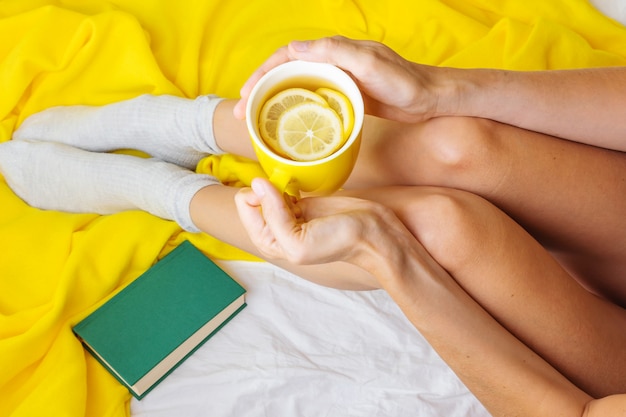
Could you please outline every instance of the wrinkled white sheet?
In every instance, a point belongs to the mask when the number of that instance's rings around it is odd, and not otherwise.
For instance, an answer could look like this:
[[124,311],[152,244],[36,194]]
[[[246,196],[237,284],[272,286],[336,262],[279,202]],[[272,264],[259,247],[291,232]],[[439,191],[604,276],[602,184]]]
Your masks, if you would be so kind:
[[333,417],[381,416],[394,417],[412,416],[480,417],[489,415],[408,321],[384,291],[362,292],[337,291],[312,284],[269,264],[236,261],[219,263],[248,290],[247,307],[141,401],[132,400],[131,409],[133,417],[187,417],[204,416]]
[[626,25],[626,1],[622,0],[591,0],[591,4],[592,4],[600,11],[606,15],[610,17],[624,25]]

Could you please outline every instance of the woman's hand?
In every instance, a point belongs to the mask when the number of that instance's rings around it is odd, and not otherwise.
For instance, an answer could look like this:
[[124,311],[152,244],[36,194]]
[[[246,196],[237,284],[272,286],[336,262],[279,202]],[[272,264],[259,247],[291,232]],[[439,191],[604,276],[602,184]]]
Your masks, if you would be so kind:
[[386,46],[378,42],[353,40],[338,36],[303,42],[292,42],[287,46],[280,49],[267,60],[248,80],[241,89],[241,98],[233,111],[237,118],[244,119],[247,100],[252,89],[258,80],[271,69],[283,63],[293,60],[300,60],[330,63],[344,70],[354,78],[363,95],[366,113],[376,116],[402,122],[418,122],[429,118],[437,114],[436,74],[439,69],[407,61]]
[[362,267],[375,275],[388,259],[387,252],[391,251],[395,252],[402,238],[413,238],[391,210],[379,204],[370,201],[347,197],[317,197],[305,198],[294,202],[289,198],[285,199],[266,179],[256,178],[252,183],[252,188],[241,189],[236,196],[236,203],[240,218],[252,241],[263,255],[271,259],[285,260],[297,264],[316,264],[343,261]]

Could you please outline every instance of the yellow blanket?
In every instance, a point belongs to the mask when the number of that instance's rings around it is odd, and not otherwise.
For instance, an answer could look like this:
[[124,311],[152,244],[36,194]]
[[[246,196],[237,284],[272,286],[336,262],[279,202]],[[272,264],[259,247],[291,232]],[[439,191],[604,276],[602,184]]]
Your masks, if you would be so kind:
[[[437,65],[497,67],[525,70],[626,64],[626,29],[598,13],[584,0],[547,1],[543,0],[325,0],[311,1],[187,0],[1,0],[0,9],[0,141],[7,141],[24,117],[50,106],[82,103],[96,105],[122,100],[144,93],[180,95],[190,97],[210,93],[237,98],[240,86],[252,71],[277,48],[294,39],[314,38],[335,34],[383,41],[409,59]],[[183,233],[176,225],[141,212],[126,212],[110,216],[82,215],[42,211],[27,206],[0,180],[0,416],[127,416],[130,395],[81,349],[70,328],[115,290],[128,283],[184,239],[190,239],[213,257],[250,260],[249,256],[207,236]],[[226,181],[248,181],[257,168],[234,158],[209,158],[201,163],[201,170],[214,172]]]

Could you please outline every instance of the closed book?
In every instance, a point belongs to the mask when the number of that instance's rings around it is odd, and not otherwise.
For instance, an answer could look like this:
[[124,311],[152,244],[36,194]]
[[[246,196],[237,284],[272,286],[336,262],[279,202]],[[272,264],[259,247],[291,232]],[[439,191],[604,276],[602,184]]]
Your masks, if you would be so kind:
[[234,316],[245,307],[245,289],[189,242],[185,241],[79,323],[73,329],[90,353],[139,399],[143,398],[146,394]]

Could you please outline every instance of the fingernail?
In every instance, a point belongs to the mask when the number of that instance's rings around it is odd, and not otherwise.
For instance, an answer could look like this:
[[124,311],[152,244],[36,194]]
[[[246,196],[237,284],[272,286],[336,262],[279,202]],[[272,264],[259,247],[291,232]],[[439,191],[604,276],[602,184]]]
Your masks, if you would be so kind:
[[309,47],[309,41],[292,41],[291,44],[292,48],[296,51],[300,52],[304,52],[308,51]]
[[266,192],[264,183],[255,178],[256,179],[253,179],[251,183],[251,187],[255,194],[260,198],[264,197],[264,196]]

